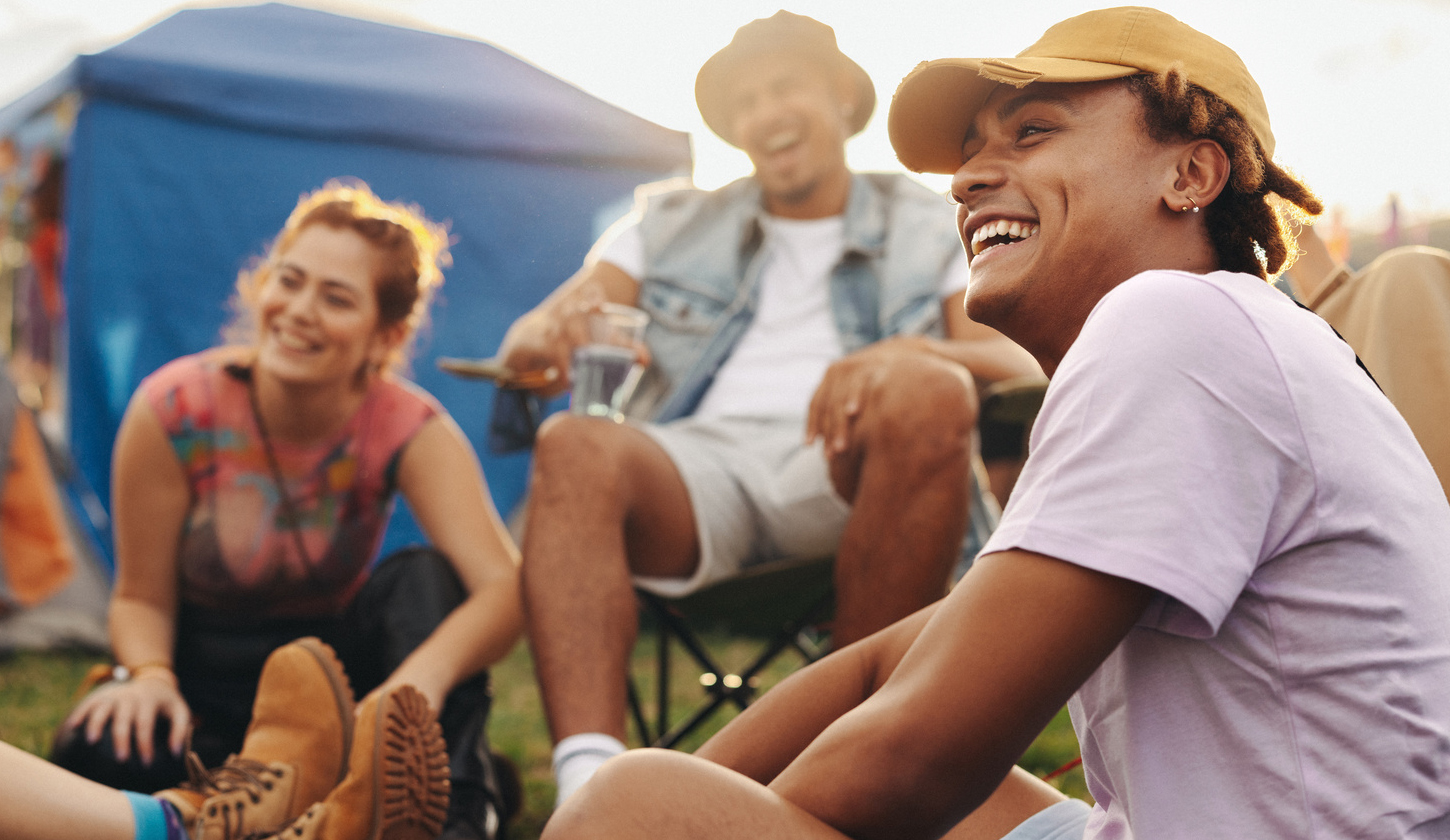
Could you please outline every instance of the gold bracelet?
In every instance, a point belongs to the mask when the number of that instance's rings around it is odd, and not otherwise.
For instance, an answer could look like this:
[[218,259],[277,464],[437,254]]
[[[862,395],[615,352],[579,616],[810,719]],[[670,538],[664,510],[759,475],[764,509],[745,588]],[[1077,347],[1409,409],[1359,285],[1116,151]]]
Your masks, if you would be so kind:
[[177,679],[170,663],[163,661],[150,661],[133,666],[117,665],[113,672],[113,678],[118,681],[127,681],[139,678],[147,671],[161,671],[165,673],[173,685],[177,685]]

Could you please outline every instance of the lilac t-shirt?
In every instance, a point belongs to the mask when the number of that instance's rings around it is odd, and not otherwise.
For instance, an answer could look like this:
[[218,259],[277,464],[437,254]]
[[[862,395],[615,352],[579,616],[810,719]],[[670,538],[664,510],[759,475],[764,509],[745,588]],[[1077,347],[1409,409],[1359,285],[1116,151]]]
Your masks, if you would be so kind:
[[1408,427],[1326,324],[1256,277],[1225,272],[1202,275],[1154,270],[1132,278],[1102,298],[1056,372],[1031,438],[1031,455],[999,526],[982,553],[1018,547],[1147,584],[1160,592],[1137,625],[1073,698],[1070,708],[1082,747],[1089,790],[1097,801],[1087,835],[1091,838],[1450,838],[1450,506]]

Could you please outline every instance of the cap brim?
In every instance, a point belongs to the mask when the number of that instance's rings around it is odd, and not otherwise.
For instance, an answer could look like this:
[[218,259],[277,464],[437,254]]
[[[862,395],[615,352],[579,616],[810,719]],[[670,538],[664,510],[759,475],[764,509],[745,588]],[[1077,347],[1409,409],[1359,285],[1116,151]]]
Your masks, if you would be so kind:
[[979,110],[999,85],[1009,84],[1020,88],[1032,82],[1089,82],[1121,78],[1141,72],[1138,68],[1074,59],[1033,57],[976,59],[952,58],[923,62],[904,78],[894,94],[888,117],[888,135],[900,162],[914,172],[950,174],[960,167],[963,141]]

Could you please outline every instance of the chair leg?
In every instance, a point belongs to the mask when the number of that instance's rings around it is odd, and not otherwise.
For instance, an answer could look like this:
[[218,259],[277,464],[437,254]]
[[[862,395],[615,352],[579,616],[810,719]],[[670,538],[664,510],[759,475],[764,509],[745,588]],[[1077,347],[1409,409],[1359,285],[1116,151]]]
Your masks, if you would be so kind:
[[657,724],[655,730],[656,739],[660,738],[669,725],[670,652],[669,647],[669,634],[661,623],[657,628]]
[[[632,675],[628,681],[628,696],[631,714],[643,744],[671,749],[692,733],[727,702],[743,710],[752,702],[758,686],[760,673],[787,649],[794,649],[806,663],[814,662],[826,653],[826,647],[806,638],[806,629],[815,624],[831,603],[834,590],[827,585],[809,603],[807,608],[778,628],[762,651],[738,674],[725,672],[677,609],[663,598],[642,590],[637,591],[640,603],[656,621],[657,661],[657,710],[655,726],[651,728],[646,720]],[[703,671],[699,680],[707,695],[706,701],[678,724],[671,727],[669,691],[672,651],[669,644],[672,636]]]
[[646,745],[651,745],[655,739],[645,718],[633,677],[630,675],[626,682],[628,702],[632,719],[635,725],[641,744]]

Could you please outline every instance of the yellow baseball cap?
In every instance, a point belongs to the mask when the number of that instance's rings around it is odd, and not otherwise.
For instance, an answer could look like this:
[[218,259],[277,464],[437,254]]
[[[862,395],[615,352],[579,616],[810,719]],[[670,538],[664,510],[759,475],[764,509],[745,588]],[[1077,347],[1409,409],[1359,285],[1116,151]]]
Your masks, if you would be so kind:
[[894,96],[888,118],[889,137],[901,163],[913,171],[951,174],[960,167],[963,140],[975,117],[999,83],[1021,88],[1035,81],[1065,83],[1103,81],[1144,73],[1160,74],[1176,66],[1187,80],[1221,97],[1244,117],[1267,157],[1272,158],[1274,141],[1262,92],[1237,54],[1227,46],[1158,10],[1144,7],[1121,7],[1087,12],[1054,25],[1034,44],[1014,58],[946,58],[921,63],[902,80]]

